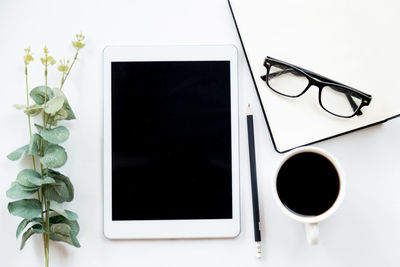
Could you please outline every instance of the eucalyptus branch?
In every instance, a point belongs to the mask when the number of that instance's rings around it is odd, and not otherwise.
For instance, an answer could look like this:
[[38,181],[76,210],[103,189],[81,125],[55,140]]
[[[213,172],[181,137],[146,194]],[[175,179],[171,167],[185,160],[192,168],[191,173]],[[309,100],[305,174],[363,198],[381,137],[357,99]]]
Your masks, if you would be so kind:
[[77,49],[72,62],[70,66],[69,65],[68,70],[65,74],[64,72],[62,78],[61,82],[60,89],[61,90],[65,82],[68,77],[71,70],[78,57],[78,54],[80,49]]
[[[49,210],[47,198],[47,191],[42,189],[42,193],[44,197],[45,215],[45,228],[44,228],[46,233],[44,233],[45,237],[45,266],[48,267],[49,261],[49,234],[48,234],[50,231],[48,222],[49,220]],[[45,77],[45,86],[44,103],[44,107],[46,107],[47,103],[47,74],[48,74],[47,70],[48,62],[47,47],[44,48],[45,54],[45,73],[44,71]],[[46,129],[46,119],[45,112],[43,112],[42,115],[42,121],[44,129]],[[42,137],[41,142],[41,154],[44,155],[44,140]],[[42,178],[44,175],[44,168],[42,162],[41,164],[41,172]]]
[[[81,247],[77,238],[79,230],[78,218],[77,214],[62,207],[62,203],[72,201],[74,197],[74,188],[69,178],[53,169],[62,167],[67,162],[67,155],[64,148],[60,144],[68,139],[69,131],[65,126],[57,126],[59,121],[75,119],[75,115],[70,107],[67,99],[60,89],[48,87],[48,75],[49,67],[57,62],[48,53],[48,49],[44,46],[44,57],[40,59],[44,67],[44,85],[35,87],[29,93],[28,80],[28,65],[33,59],[29,48],[25,50],[24,62],[25,66],[26,105],[14,105],[18,109],[23,109],[28,118],[29,132],[30,139],[28,144],[10,153],[7,157],[14,161],[19,160],[26,152],[32,159],[33,169],[24,169],[18,173],[16,181],[12,183],[11,188],[7,190],[7,197],[17,200],[7,204],[10,214],[24,218],[17,228],[17,237],[25,230],[22,236],[21,249],[23,249],[27,240],[34,234],[41,234],[43,239],[43,245],[45,260],[45,266],[49,267],[49,256],[50,240],[68,243],[76,247]],[[61,87],[62,87],[78,57],[79,50],[84,47],[82,34],[76,34],[77,39],[72,43],[76,50],[75,56],[70,66],[68,61],[57,68],[62,73]],[[35,124],[38,133],[32,133],[31,117],[41,114],[42,124]],[[36,160],[40,161],[40,171],[36,167]],[[35,105],[30,105],[30,97],[34,100]],[[37,198],[30,198],[36,193]]]
[[78,58],[79,51],[86,45],[82,41],[86,38],[85,37],[82,33],[76,35],[76,40],[71,42],[76,50],[73,60],[70,66],[68,66],[69,62],[62,62],[58,69],[63,73],[61,81],[60,90],[61,90],[65,82],[69,75],[71,70]]

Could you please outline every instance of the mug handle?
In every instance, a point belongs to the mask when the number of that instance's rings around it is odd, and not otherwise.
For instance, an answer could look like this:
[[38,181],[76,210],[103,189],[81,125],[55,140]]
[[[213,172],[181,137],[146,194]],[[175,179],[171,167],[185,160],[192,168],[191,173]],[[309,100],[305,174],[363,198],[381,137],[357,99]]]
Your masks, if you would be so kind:
[[308,242],[310,245],[314,245],[318,244],[319,238],[319,228],[318,223],[306,223],[305,226],[306,237]]

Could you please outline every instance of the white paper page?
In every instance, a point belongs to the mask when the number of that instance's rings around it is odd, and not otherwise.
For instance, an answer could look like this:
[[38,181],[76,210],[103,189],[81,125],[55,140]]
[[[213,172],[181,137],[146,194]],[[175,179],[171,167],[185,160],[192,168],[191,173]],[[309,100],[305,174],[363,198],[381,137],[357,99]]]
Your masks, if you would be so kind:
[[[303,1],[230,0],[236,21],[267,118],[277,150],[281,152],[378,122],[400,114],[400,15],[400,1],[348,1],[344,0],[324,1],[311,0]],[[259,77],[267,72],[262,63],[267,55],[307,69],[372,95],[372,100],[369,106],[362,108],[363,115],[347,119],[339,118],[329,114],[320,107],[318,100],[318,88],[312,87],[301,97],[292,99],[281,96],[272,91]]]

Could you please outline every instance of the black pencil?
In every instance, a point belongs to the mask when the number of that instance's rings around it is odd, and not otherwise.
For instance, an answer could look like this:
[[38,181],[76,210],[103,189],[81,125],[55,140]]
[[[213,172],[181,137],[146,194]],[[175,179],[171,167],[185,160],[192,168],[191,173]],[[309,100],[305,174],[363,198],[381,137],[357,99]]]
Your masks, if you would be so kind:
[[249,152],[250,164],[251,182],[252,196],[253,216],[254,232],[254,236],[256,244],[257,252],[257,258],[261,258],[261,238],[260,223],[259,206],[258,193],[257,180],[256,165],[255,148],[254,133],[253,116],[249,105],[248,104],[247,120],[248,134]]

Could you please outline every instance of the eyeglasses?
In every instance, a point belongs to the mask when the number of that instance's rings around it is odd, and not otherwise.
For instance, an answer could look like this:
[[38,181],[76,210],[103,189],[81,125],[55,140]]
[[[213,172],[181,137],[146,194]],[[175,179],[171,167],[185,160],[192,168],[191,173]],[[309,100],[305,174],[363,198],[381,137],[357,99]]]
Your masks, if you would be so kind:
[[267,84],[270,89],[279,94],[288,97],[294,98],[299,97],[302,95],[313,85],[319,88],[319,104],[324,110],[333,115],[344,118],[350,118],[356,115],[358,116],[362,115],[361,108],[369,105],[372,99],[372,96],[353,88],[320,75],[308,70],[270,57],[266,57],[264,64],[267,70],[267,74],[260,77],[267,83]]

